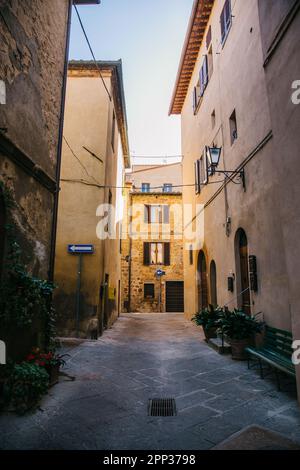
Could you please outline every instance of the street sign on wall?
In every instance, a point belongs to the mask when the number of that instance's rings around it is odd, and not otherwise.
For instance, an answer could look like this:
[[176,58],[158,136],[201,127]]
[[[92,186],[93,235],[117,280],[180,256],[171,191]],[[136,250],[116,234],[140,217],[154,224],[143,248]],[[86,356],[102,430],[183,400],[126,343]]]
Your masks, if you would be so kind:
[[81,244],[69,244],[68,247],[68,253],[73,254],[93,254],[94,252],[94,245],[88,244],[83,245]]

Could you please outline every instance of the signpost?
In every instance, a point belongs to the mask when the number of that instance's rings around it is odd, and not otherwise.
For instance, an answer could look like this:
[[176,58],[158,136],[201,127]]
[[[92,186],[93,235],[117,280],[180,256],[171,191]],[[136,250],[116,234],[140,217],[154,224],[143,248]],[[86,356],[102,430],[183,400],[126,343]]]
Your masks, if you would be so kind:
[[69,244],[67,248],[69,254],[76,255],[78,256],[77,280],[76,303],[76,336],[79,337],[80,311],[80,298],[81,284],[82,262],[82,254],[94,254],[94,245],[90,244]]
[[158,268],[155,274],[160,283],[159,286],[159,313],[161,313],[161,280],[162,276],[166,275],[166,272]]

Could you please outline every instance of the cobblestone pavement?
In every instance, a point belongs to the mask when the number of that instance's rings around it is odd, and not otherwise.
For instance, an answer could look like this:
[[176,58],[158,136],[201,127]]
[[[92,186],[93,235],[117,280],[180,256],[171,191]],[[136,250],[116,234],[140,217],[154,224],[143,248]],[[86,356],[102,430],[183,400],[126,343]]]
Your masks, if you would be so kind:
[[[60,383],[52,388],[40,405],[40,409],[21,417],[8,413],[0,415],[0,449],[113,449],[180,450],[209,449],[247,425],[258,424],[300,441],[300,411],[295,398],[295,392],[278,392],[272,379],[262,380],[254,369],[249,372],[245,363],[235,362],[229,357],[219,355],[204,342],[201,330],[178,314],[126,314],[97,341],[88,341],[67,351],[71,354],[65,371],[77,378],[73,382],[62,376]],[[147,415],[148,399],[155,397],[175,397],[179,415],[167,418],[154,418]]]

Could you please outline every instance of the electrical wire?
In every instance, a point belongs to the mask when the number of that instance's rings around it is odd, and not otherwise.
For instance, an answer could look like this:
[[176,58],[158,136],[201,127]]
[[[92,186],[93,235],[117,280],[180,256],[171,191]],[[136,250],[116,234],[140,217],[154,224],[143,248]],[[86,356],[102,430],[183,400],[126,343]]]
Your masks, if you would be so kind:
[[100,77],[102,81],[104,87],[106,91],[110,101],[112,101],[112,98],[110,93],[105,83],[104,79],[102,75],[101,70],[98,63],[96,59],[92,48],[85,29],[83,24],[79,13],[77,8],[75,4],[74,5],[75,11],[76,11],[79,22],[85,38],[92,56],[95,63],[97,69],[98,69]]
[[73,155],[84,170],[88,177],[93,179],[95,183],[100,185],[100,183],[91,175],[89,173],[87,169],[83,163],[82,163],[80,159],[76,154],[68,142],[64,135],[63,134],[63,138],[65,142],[72,154]]
[[159,156],[147,156],[135,155],[131,155],[131,158],[146,159],[162,159],[160,160],[168,159],[183,158],[183,155],[177,155],[171,156],[173,155]]

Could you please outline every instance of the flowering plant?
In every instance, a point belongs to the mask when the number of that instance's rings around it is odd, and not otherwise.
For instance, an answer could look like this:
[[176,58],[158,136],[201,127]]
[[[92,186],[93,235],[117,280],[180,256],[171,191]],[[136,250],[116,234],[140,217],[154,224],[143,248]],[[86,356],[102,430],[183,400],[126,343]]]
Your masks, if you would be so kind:
[[51,351],[44,353],[40,352],[39,348],[34,348],[31,353],[27,356],[26,361],[26,362],[33,363],[37,365],[42,367],[55,366],[59,365],[60,366],[64,366],[65,362],[64,357],[69,356],[67,355],[61,355],[54,353],[56,352]]

